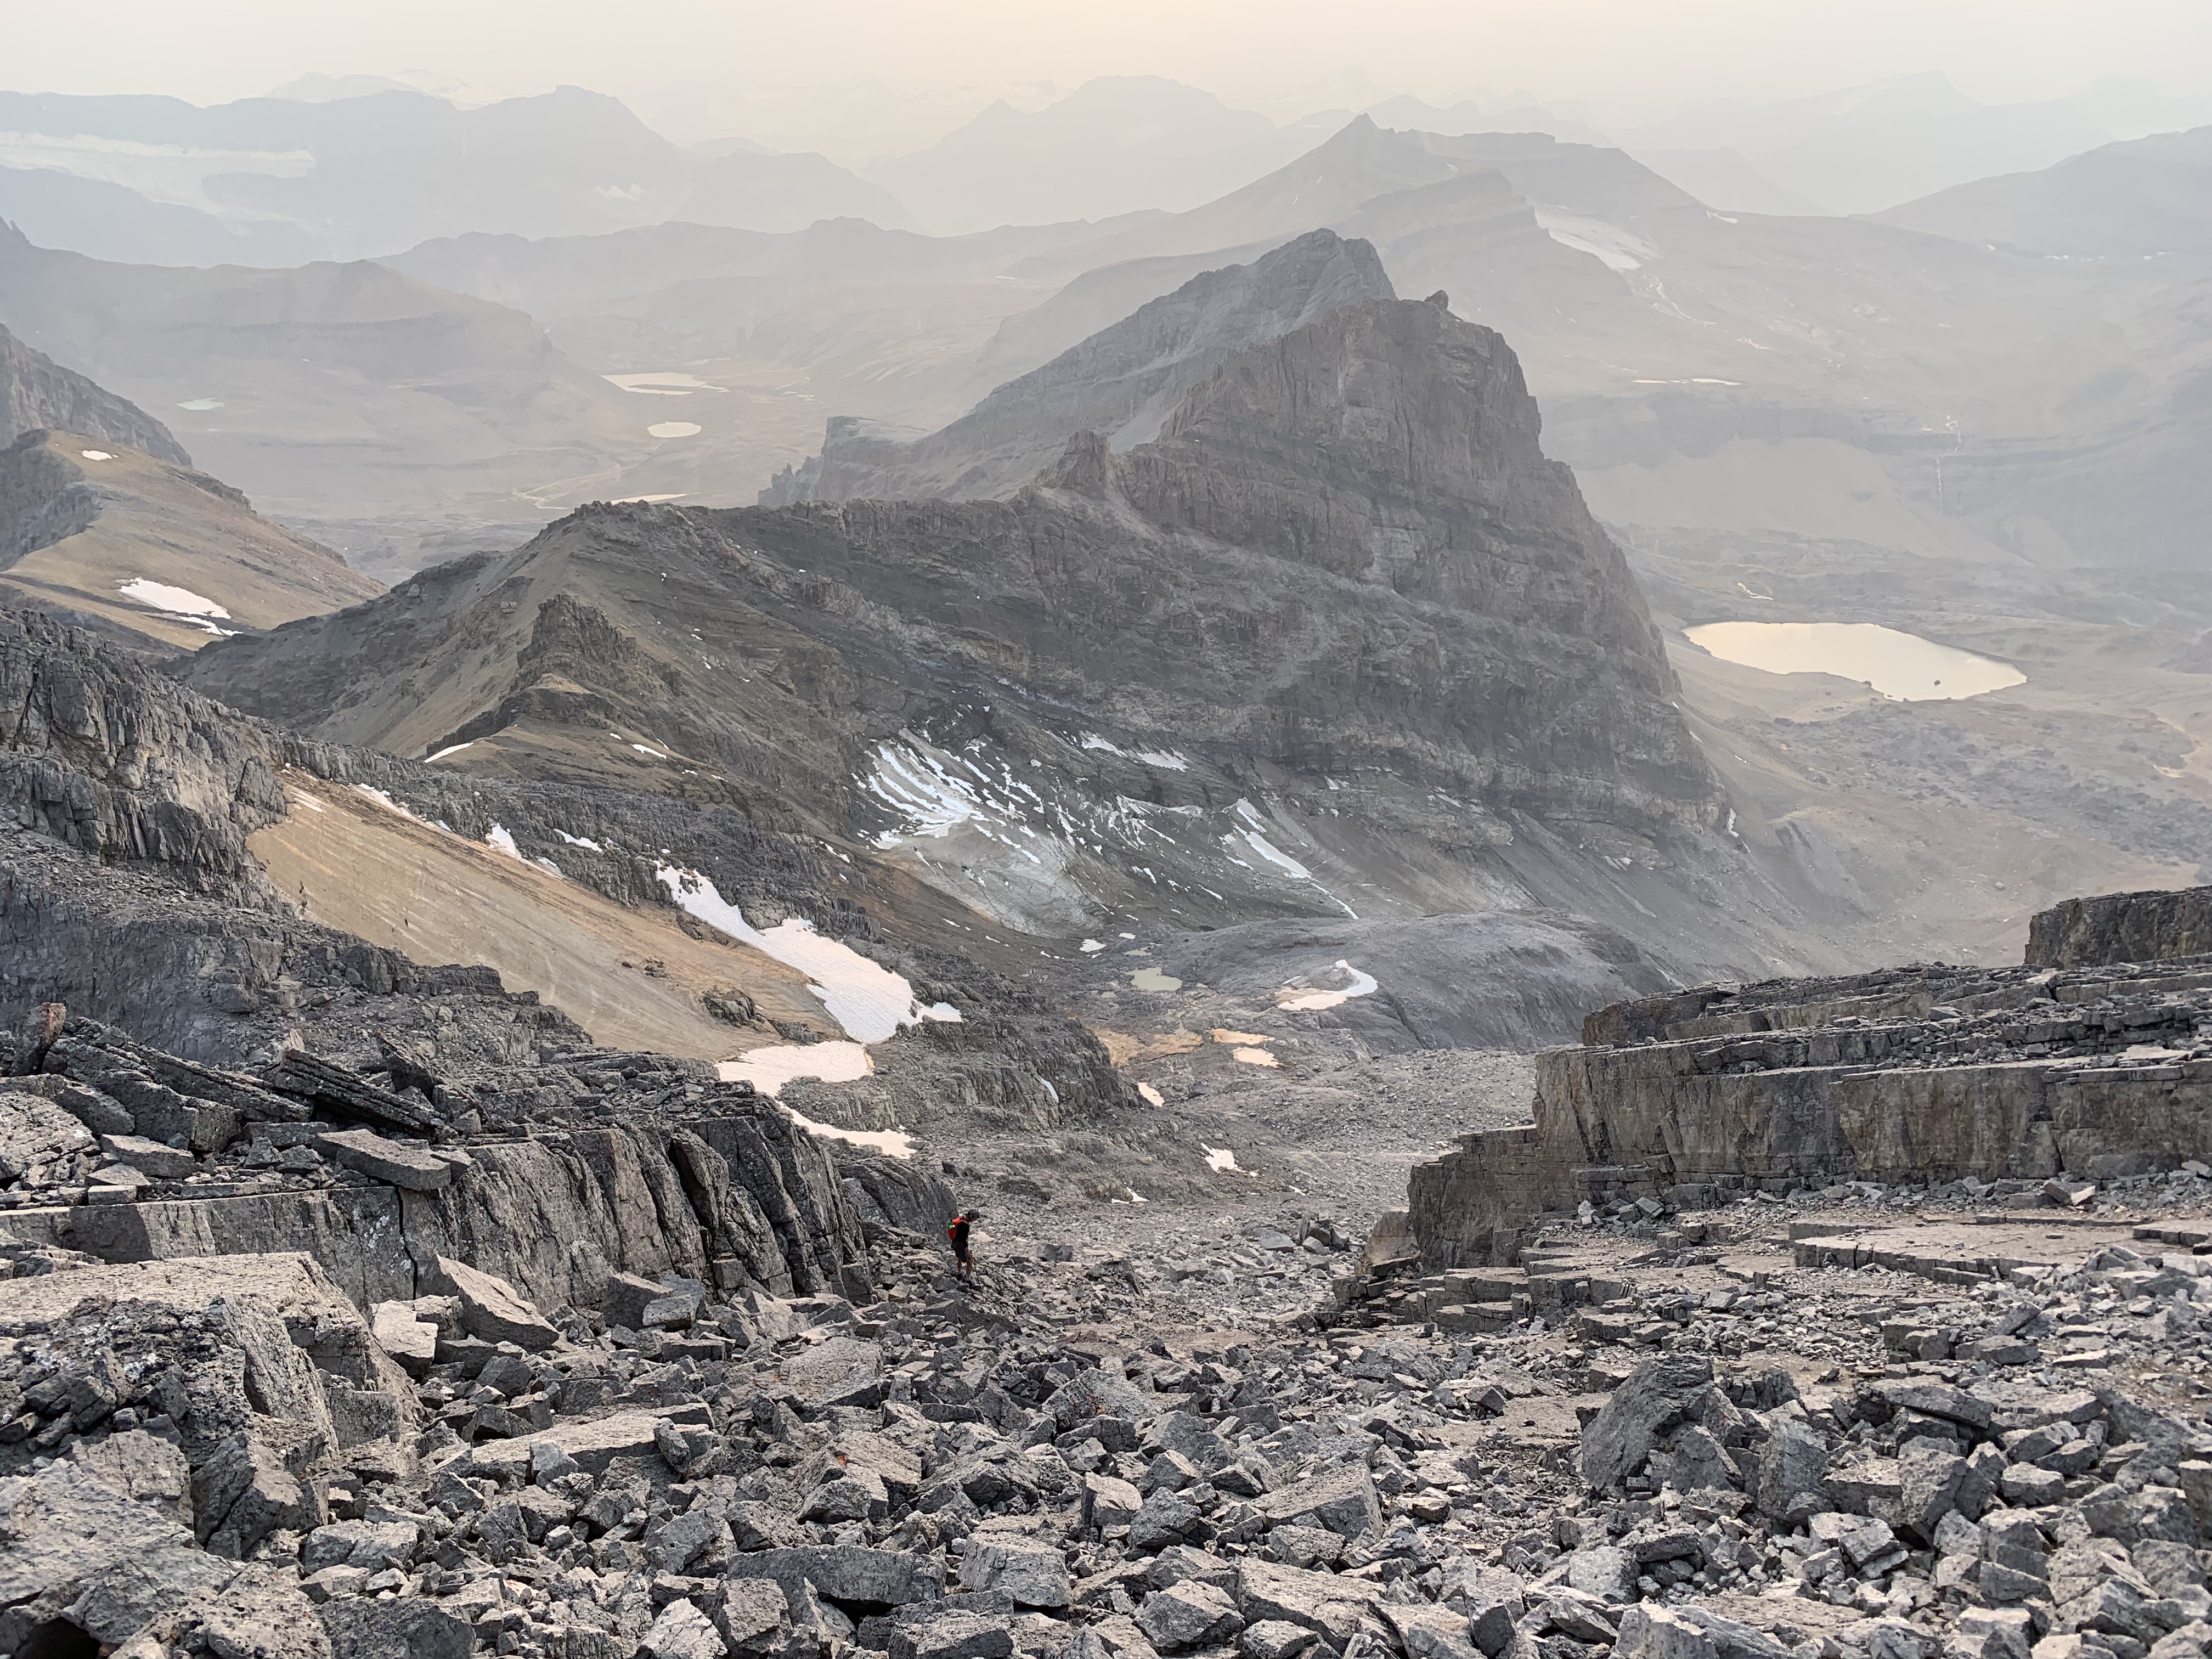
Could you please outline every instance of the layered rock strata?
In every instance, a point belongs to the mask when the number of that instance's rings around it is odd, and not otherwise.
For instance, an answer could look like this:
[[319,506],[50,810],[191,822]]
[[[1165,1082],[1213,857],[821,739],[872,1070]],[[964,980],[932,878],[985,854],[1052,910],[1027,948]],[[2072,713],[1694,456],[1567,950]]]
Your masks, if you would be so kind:
[[2151,960],[2063,968],[1900,969],[1848,978],[1708,988],[1616,1005],[1589,1016],[1583,1044],[1540,1055],[1531,1126],[1463,1137],[1458,1151],[1413,1172],[1407,1212],[1417,1254],[1436,1268],[1511,1262],[1538,1213],[1628,1197],[1694,1208],[1717,1194],[1824,1187],[1842,1179],[2025,1180],[2129,1175],[2212,1156],[2212,958],[2163,955],[2189,938],[2172,932],[2205,905],[2206,890],[2076,902],[2037,919],[2034,939],[2046,942],[2088,932],[2144,950]]
[[477,1070],[473,1084],[399,1048],[370,1076],[294,1053],[251,1073],[192,1062],[52,1007],[5,1047],[15,1077],[0,1090],[0,1224],[19,1255],[130,1262],[302,1251],[357,1304],[415,1297],[447,1285],[448,1257],[503,1277],[548,1306],[593,1305],[610,1272],[693,1277],[727,1292],[868,1294],[860,1224],[823,1144],[743,1083],[720,1084],[699,1064],[563,1049],[561,1060]]

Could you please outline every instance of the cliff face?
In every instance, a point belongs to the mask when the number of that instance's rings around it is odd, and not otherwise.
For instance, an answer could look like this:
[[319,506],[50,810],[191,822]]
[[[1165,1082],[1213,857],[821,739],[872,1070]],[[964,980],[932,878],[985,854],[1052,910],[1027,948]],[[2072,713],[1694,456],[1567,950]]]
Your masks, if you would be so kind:
[[0,442],[10,441],[27,431],[57,428],[108,441],[179,465],[191,465],[191,458],[162,423],[133,404],[27,345],[0,325]]
[[[1100,434],[1079,434],[1034,486],[1004,501],[830,503],[721,512],[642,506],[587,507],[516,552],[428,572],[371,605],[210,647],[181,671],[192,685],[332,740],[422,755],[471,774],[566,779],[738,803],[758,822],[862,843],[1014,926],[1072,933],[1118,910],[1189,925],[1286,915],[1407,915],[1547,902],[1599,914],[1649,943],[1682,916],[1699,960],[1735,960],[1719,935],[1735,923],[1689,887],[1729,851],[1712,832],[1726,810],[1676,711],[1673,678],[1628,571],[1540,443],[1536,411],[1503,340],[1434,305],[1369,300],[1232,355],[1185,395],[1156,441],[1117,455]],[[1626,887],[1679,908],[1664,923]]]
[[2212,953],[2212,888],[2199,887],[2184,890],[2114,894],[2068,900],[2032,917],[2024,962],[2032,968],[2072,969],[2119,963],[2192,957]]
[[1002,498],[1030,482],[1079,431],[1101,433],[1117,451],[1151,440],[1185,393],[1231,353],[1306,326],[1341,306],[1394,296],[1372,246],[1322,229],[1300,237],[1251,263],[1204,272],[1036,368],[997,388],[965,416],[934,434],[908,440],[885,434],[877,423],[842,416],[830,421],[821,454],[781,474],[759,498],[764,507],[808,501]]

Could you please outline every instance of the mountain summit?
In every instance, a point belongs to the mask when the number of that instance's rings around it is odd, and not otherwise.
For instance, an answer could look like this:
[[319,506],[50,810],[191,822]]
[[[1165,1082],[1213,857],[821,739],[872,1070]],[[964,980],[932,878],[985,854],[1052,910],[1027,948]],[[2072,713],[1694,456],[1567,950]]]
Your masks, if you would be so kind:
[[207,647],[182,672],[198,688],[311,730],[483,774],[556,778],[716,799],[890,860],[1015,927],[1069,933],[1121,915],[1209,926],[1269,915],[1402,915],[1565,902],[1607,918],[1638,915],[1643,884],[1687,934],[1691,957],[1734,957],[1676,867],[1717,855],[1724,803],[1674,703],[1676,683],[1626,563],[1586,511],[1569,470],[1541,454],[1536,408],[1502,338],[1455,317],[1435,301],[1365,300],[1229,356],[1183,397],[1154,441],[1115,455],[1100,434],[1079,433],[1036,483],[1004,501],[829,503],[723,511],[637,505],[589,506],[517,550],[429,570],[371,604]]

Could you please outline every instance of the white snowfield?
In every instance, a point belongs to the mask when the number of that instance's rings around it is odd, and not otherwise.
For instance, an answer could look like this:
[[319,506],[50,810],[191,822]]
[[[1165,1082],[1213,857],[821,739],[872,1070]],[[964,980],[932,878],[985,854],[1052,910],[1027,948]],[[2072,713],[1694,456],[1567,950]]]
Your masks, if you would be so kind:
[[185,588],[140,578],[121,584],[118,589],[125,598],[159,610],[182,616],[228,619],[231,613],[222,605]]
[[[807,975],[811,991],[850,1039],[845,1042],[763,1046],[717,1066],[723,1080],[747,1080],[772,1097],[787,1083],[801,1078],[847,1082],[871,1074],[873,1064],[865,1045],[890,1039],[902,1028],[927,1021],[958,1022],[961,1012],[949,1003],[919,1005],[908,981],[841,943],[821,935],[811,921],[793,917],[764,931],[752,927],[737,906],[724,900],[714,883],[695,872],[664,865],[654,872],[678,906],[708,925]],[[815,1124],[793,1114],[802,1127],[904,1158],[911,1154],[911,1139],[902,1134],[872,1136]]]

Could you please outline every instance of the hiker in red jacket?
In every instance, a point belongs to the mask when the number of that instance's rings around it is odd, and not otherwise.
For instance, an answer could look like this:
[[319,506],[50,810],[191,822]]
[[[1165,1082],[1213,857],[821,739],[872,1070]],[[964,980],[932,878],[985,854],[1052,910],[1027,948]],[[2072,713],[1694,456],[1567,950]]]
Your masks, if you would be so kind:
[[982,1219],[981,1212],[971,1209],[956,1215],[947,1229],[947,1236],[957,1260],[959,1274],[964,1279],[973,1279],[973,1267],[969,1242],[971,1224]]

